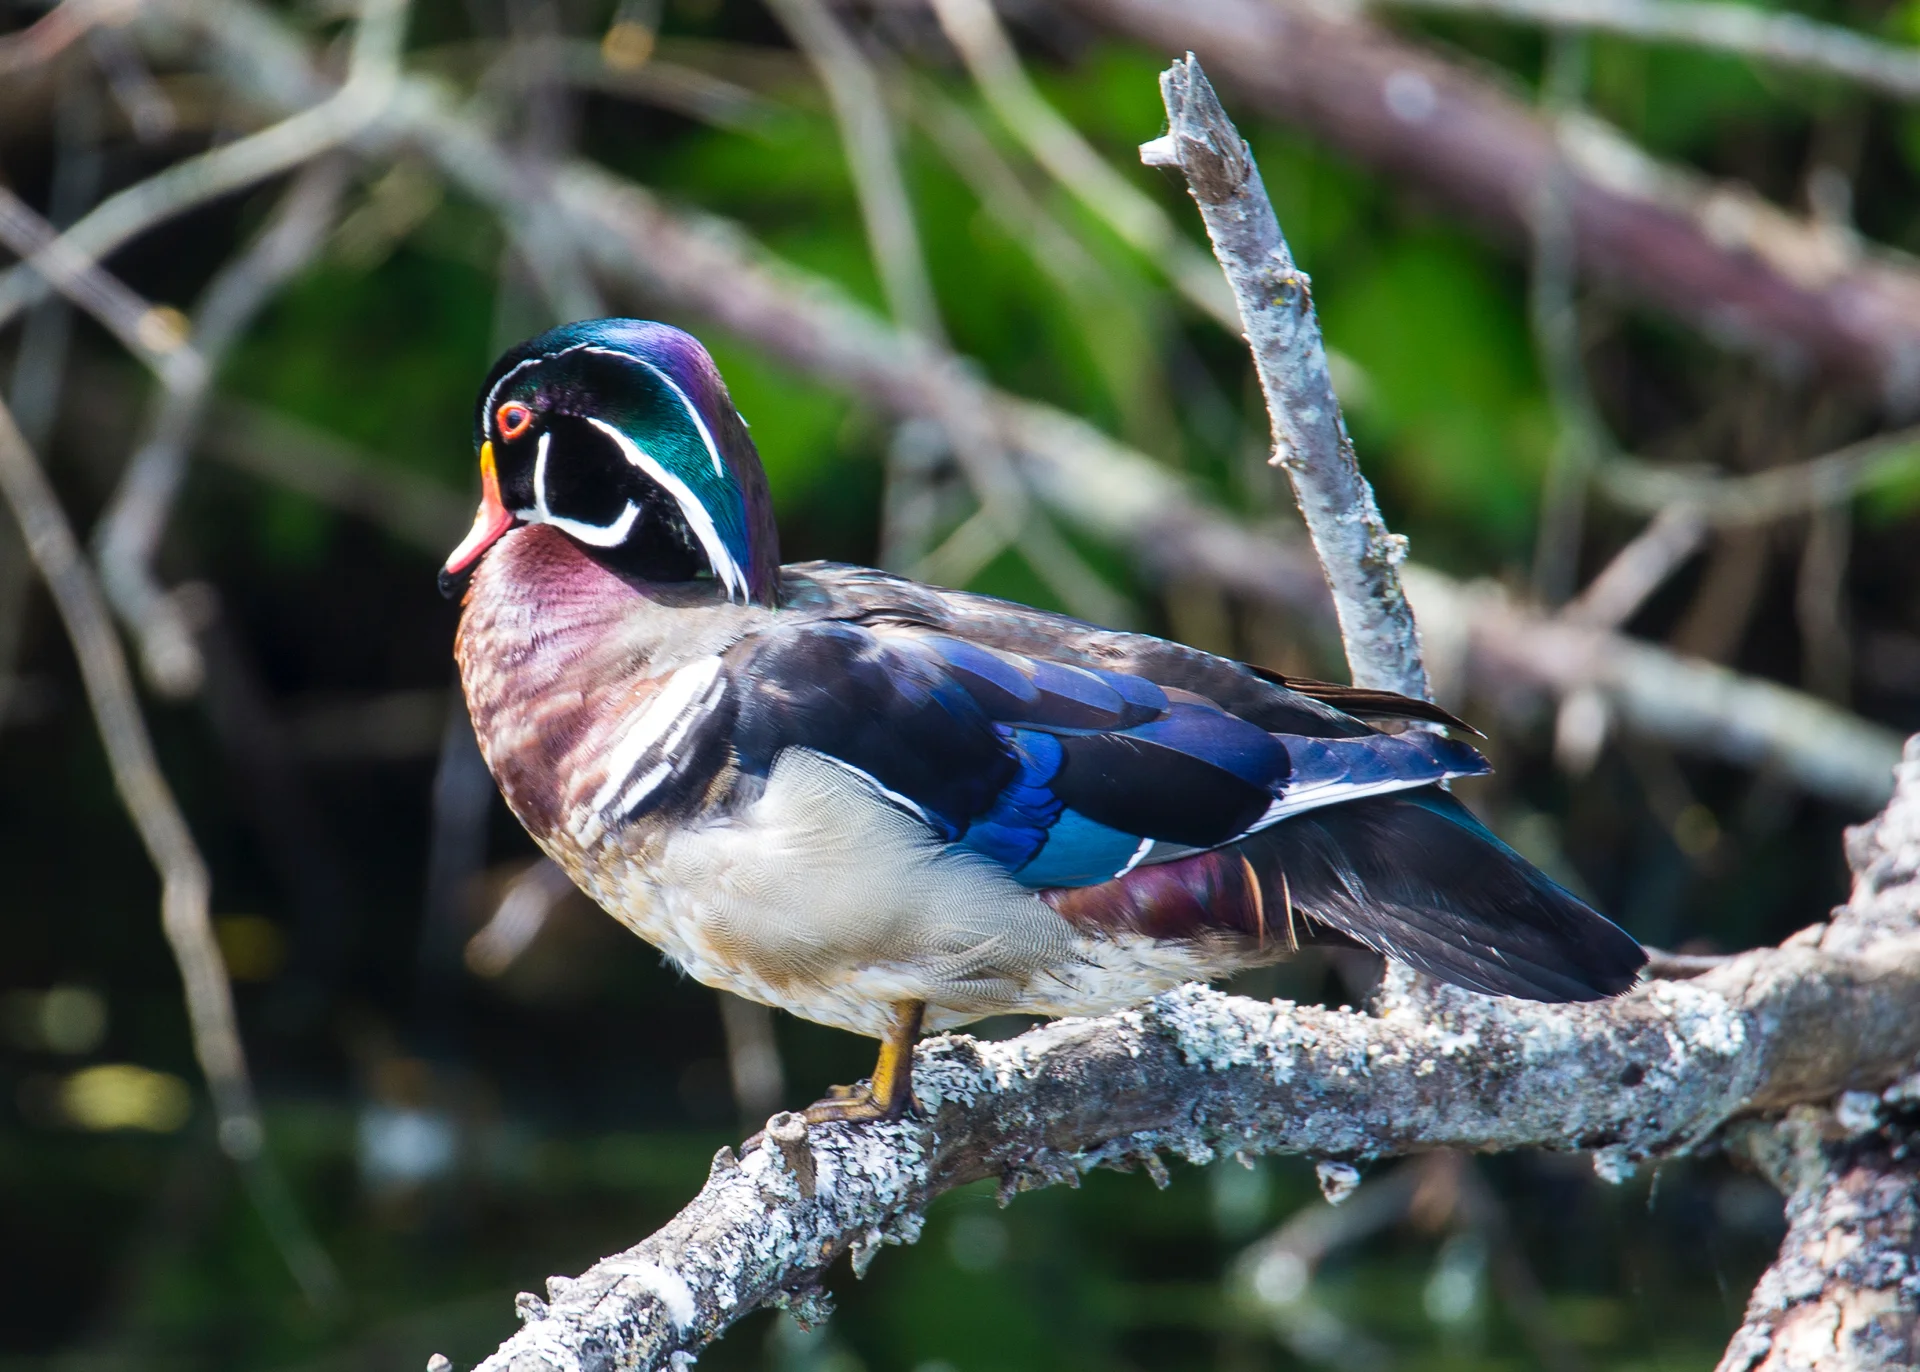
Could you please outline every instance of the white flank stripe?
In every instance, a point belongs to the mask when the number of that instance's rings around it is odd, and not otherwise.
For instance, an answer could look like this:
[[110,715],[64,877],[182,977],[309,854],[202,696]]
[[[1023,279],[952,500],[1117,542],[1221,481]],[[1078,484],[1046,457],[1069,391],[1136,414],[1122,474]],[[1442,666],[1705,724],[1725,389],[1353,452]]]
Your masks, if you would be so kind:
[[719,533],[710,513],[681,479],[670,472],[629,437],[614,426],[596,418],[589,417],[588,422],[611,438],[621,450],[630,463],[644,472],[672,495],[705,551],[711,564],[731,599],[738,595],[743,599],[746,586],[744,572],[733,559]]
[[890,789],[869,773],[849,762],[817,750],[805,749],[823,760],[849,773],[900,808],[910,813],[931,828],[936,828],[924,808],[912,799]]
[[1398,778],[1360,785],[1338,781],[1325,782],[1315,786],[1292,790],[1282,795],[1247,832],[1255,832],[1292,815],[1338,803],[1428,786],[1444,778],[1429,777],[1417,779]]
[[1144,838],[1141,842],[1128,862],[1108,880],[1114,880],[1127,875],[1139,865],[1148,854],[1154,846],[1155,842],[1152,838]]
[[629,726],[608,758],[607,778],[588,806],[590,815],[602,812],[631,784],[642,759],[681,717],[701,700],[722,669],[720,657],[714,655],[675,671]]

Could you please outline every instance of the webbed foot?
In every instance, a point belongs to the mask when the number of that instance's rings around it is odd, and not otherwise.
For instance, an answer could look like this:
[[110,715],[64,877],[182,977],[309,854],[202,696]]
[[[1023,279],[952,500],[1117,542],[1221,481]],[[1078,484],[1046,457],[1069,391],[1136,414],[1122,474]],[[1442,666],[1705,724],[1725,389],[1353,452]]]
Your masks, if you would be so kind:
[[[921,1002],[904,1002],[894,1007],[894,1019],[882,1043],[872,1080],[853,1086],[832,1086],[827,1095],[802,1111],[803,1118],[810,1124],[836,1122],[859,1122],[901,1119],[914,1105],[911,1083],[913,1052],[926,1006]],[[765,1134],[755,1134],[742,1147],[743,1154],[758,1146]]]

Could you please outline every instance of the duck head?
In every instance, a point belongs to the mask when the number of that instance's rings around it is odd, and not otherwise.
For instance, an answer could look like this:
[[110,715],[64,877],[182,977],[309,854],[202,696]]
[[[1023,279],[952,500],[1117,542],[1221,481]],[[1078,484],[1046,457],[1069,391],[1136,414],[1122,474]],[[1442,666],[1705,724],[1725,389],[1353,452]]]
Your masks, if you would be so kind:
[[776,529],[764,472],[746,427],[707,351],[693,336],[667,325],[631,319],[603,319],[559,327],[512,348],[496,362],[481,392],[474,424],[483,495],[473,527],[439,574],[442,591],[454,596],[488,548],[520,524],[550,524],[610,568],[650,581],[687,581],[711,575],[731,600],[773,603],[779,563]]

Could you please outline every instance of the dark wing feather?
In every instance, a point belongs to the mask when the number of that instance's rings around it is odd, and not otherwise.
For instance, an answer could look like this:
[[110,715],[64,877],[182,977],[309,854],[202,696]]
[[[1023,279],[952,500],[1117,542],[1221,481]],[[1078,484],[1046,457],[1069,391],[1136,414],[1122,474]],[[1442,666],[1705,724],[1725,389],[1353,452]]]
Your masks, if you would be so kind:
[[1143,933],[1158,938],[1234,937],[1279,950],[1294,942],[1320,942],[1325,929],[1468,989],[1545,1001],[1589,1000],[1628,990],[1647,958],[1635,940],[1536,869],[1485,829],[1462,805],[1436,789],[1422,789],[1321,808],[1265,829],[1231,847],[1137,870],[1104,885],[1045,893],[1048,900],[1083,927]]
[[1389,691],[1327,682],[1301,677],[1289,677],[1262,667],[1250,665],[1247,669],[1263,680],[1281,688],[1312,698],[1357,718],[1415,721],[1434,723],[1482,737],[1483,733],[1435,703],[1416,699]]

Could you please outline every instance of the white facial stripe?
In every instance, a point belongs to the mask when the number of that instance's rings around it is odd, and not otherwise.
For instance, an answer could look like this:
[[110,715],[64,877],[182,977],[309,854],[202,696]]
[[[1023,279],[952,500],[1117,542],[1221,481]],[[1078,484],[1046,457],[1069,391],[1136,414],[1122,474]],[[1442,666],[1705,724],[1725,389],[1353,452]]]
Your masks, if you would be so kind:
[[629,534],[640,512],[639,506],[628,500],[620,516],[610,525],[599,526],[552,513],[548,499],[546,477],[551,445],[551,433],[543,431],[537,446],[534,479],[535,509],[530,517],[559,529],[591,546],[610,548],[620,545]]
[[[633,775],[649,752],[685,715],[690,723],[723,695],[725,688],[721,659],[714,655],[677,670],[664,683],[628,727],[608,758],[606,780],[588,805],[588,814],[596,816],[630,789],[639,789]],[[719,689],[708,693],[718,680]],[[646,789],[659,784],[656,778]]]
[[543,431],[538,441],[534,474],[534,491],[537,516],[544,521],[552,518],[546,491],[546,474],[551,445],[551,431]]
[[631,464],[646,474],[672,496],[701,544],[730,598],[745,598],[746,576],[729,552],[711,516],[684,481],[671,473],[617,428],[599,419],[589,417],[587,421],[614,441]]
[[645,359],[624,352],[587,345],[580,350],[618,357],[626,361],[638,361],[674,392],[699,432],[708,450],[716,474],[725,478],[726,470],[714,440],[698,409],[679,385],[663,370]]
[[523,360],[505,373],[490,389],[483,407],[483,427],[490,432],[494,428],[496,408],[495,401],[502,388],[520,371],[536,365],[545,359],[538,357]]
[[542,517],[544,522],[591,546],[606,548],[617,547],[626,540],[640,512],[640,507],[629,500],[620,517],[613,524],[606,526],[593,525],[566,517],[548,514]]

